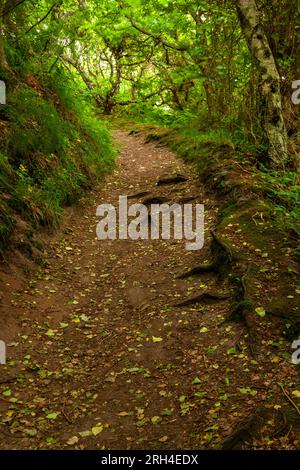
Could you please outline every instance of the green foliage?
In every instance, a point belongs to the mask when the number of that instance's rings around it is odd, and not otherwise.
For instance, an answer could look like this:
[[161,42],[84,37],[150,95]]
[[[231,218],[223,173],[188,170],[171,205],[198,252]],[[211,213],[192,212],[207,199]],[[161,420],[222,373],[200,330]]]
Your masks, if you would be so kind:
[[[161,128],[156,126],[161,124],[161,117],[156,118],[155,112],[148,115],[148,119],[142,118],[136,120],[141,123],[141,128],[149,132],[149,139],[158,139],[187,160],[195,162],[201,175],[209,164],[216,160],[222,165],[222,159],[226,159],[228,154],[242,165],[245,153],[255,155],[265,150],[264,146],[256,145],[247,139],[247,135],[235,124],[235,132],[230,132],[231,125],[227,122],[209,129],[200,117],[188,112],[182,114],[170,113],[169,118],[169,128]],[[270,204],[270,211],[273,215],[274,223],[281,231],[292,230],[300,235],[300,192],[299,177],[296,171],[271,171],[263,166],[257,176],[257,188],[262,187]]]
[[[16,211],[38,223],[52,224],[58,221],[64,205],[71,203],[102,174],[112,166],[113,154],[107,126],[91,109],[97,107],[98,114],[112,114],[147,125],[155,124],[163,128],[161,138],[182,156],[197,163],[201,172],[209,161],[218,159],[223,149],[235,151],[235,158],[240,162],[245,154],[255,155],[258,161],[263,161],[267,151],[262,125],[258,74],[243,36],[235,2],[180,0],[129,0],[125,2],[103,0],[18,2],[14,0],[2,0],[6,12],[1,27],[7,64],[0,64],[0,76],[8,78],[9,102],[5,110],[6,134],[0,143],[1,161],[1,190],[9,195],[3,204],[2,212]],[[276,0],[274,5],[259,1],[263,25],[269,36],[272,49],[289,95],[283,102],[291,104],[289,80],[295,79],[299,49],[296,38],[298,19],[294,21],[297,9],[294,2]],[[294,221],[299,215],[295,206],[299,202],[297,185],[292,182],[293,174],[283,177],[269,174],[269,197],[275,201],[277,218],[294,227]],[[294,132],[296,125],[292,123],[289,131]],[[286,105],[289,116],[295,115]]]
[[158,138],[163,143],[164,143],[178,154],[187,160],[194,162],[197,166],[200,173],[204,171],[209,161],[218,160],[218,149],[225,149],[232,151],[234,147],[230,134],[226,129],[209,129],[205,131],[199,129],[197,125],[197,119],[194,119],[193,125],[180,127],[179,128],[180,121],[173,121],[172,126],[168,129],[160,129],[155,125],[145,126],[145,130],[150,131],[149,140]]
[[296,172],[281,172],[277,171],[271,172],[266,170],[261,172],[261,175],[266,185],[266,191],[273,204],[274,215],[277,223],[281,229],[286,230],[292,229],[293,230],[300,235],[300,189],[299,178]]
[[118,114],[119,117],[123,117],[130,116],[130,120],[131,119],[138,123],[151,124],[155,124],[168,127],[172,126],[174,119],[175,114],[172,110],[168,109],[163,109],[155,107],[146,103],[138,103],[130,106],[126,109],[121,110]]
[[53,104],[42,97],[35,91],[27,86],[20,86],[9,96],[9,104],[6,111],[7,116],[11,124],[10,134],[6,143],[9,156],[14,165],[22,164],[26,166],[34,167],[35,163],[32,155],[42,152],[47,155],[62,153],[67,149],[68,143],[74,136],[74,131],[69,122],[63,120]]
[[[56,225],[60,220],[64,206],[74,203],[87,187],[91,187],[106,172],[112,167],[115,154],[111,142],[108,127],[96,118],[89,104],[82,100],[69,110],[66,106],[68,103],[64,96],[60,99],[58,88],[55,93],[48,88],[41,87],[34,89],[20,82],[18,86],[9,96],[9,102],[5,109],[7,128],[6,138],[0,142],[0,189],[2,202],[0,208],[0,251],[4,246],[14,225],[14,218],[18,214],[35,225]],[[64,94],[68,88],[68,82],[65,81]]]
[[0,153],[0,192],[1,196],[0,201],[0,254],[3,249],[6,242],[14,226],[14,219],[9,204],[10,193],[14,191],[14,183],[16,179],[13,171],[9,163],[7,158],[4,154]]

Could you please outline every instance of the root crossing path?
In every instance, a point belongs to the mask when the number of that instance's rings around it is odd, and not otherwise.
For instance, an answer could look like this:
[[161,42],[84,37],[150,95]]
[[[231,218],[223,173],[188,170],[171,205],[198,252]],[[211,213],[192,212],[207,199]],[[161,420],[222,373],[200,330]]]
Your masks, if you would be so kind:
[[[225,296],[217,301],[178,306],[180,302],[206,291],[225,292],[229,289],[212,272],[194,278],[178,279],[179,275],[210,258],[209,242],[217,211],[216,203],[210,195],[205,194],[194,169],[177,158],[168,150],[153,143],[145,144],[143,138],[116,131],[115,137],[121,144],[120,156],[115,171],[107,177],[100,189],[87,195],[77,208],[67,213],[61,231],[49,241],[47,248],[47,264],[29,278],[27,287],[11,291],[6,311],[0,313],[14,329],[6,331],[8,363],[0,368],[0,449],[190,449],[213,448],[227,436],[255,404],[256,397],[241,394],[239,390],[248,386],[250,374],[254,384],[257,377],[239,363],[234,363],[228,351],[235,347],[244,330],[239,324],[229,326],[223,323],[231,301]],[[206,243],[201,251],[186,251],[185,240],[133,240],[99,241],[96,237],[96,207],[106,202],[117,206],[119,195],[132,196],[130,203],[139,203],[152,197],[173,203],[191,200],[206,205]],[[176,174],[187,176],[169,181]],[[166,183],[157,185],[159,178]]]

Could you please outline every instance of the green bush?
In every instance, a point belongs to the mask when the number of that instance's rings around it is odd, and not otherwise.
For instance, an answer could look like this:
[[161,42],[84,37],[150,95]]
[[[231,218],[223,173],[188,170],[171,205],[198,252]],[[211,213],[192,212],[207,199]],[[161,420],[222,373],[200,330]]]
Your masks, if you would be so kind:
[[261,172],[261,175],[265,182],[268,196],[272,202],[275,219],[280,228],[284,230],[292,229],[293,230],[300,235],[300,192],[299,177],[296,172],[283,172],[266,170]]
[[112,144],[108,127],[96,117],[90,104],[79,98],[79,93],[71,82],[67,82],[64,76],[64,86],[59,87],[60,81],[56,82],[57,87],[50,88],[50,81],[33,88],[22,82],[8,95],[8,104],[4,107],[6,132],[5,137],[0,140],[0,192],[1,196],[0,215],[0,250],[2,251],[14,226],[14,215],[19,214],[34,225],[55,225],[60,221],[64,206],[72,204],[80,197],[85,190],[97,182],[113,165],[115,154]]

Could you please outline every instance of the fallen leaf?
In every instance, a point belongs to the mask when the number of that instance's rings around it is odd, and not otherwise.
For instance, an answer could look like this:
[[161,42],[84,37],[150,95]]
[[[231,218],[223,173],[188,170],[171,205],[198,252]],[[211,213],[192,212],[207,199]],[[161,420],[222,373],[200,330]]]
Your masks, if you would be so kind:
[[163,419],[159,416],[153,416],[151,419],[152,424],[157,425],[155,424],[159,424],[162,420]]
[[193,385],[197,385],[201,384],[201,380],[197,377],[195,377],[192,383]]
[[57,418],[59,414],[54,412],[52,413],[50,413],[46,415],[46,418],[50,420],[54,420],[57,419]]
[[152,339],[153,343],[157,343],[162,341],[164,340],[160,337],[158,337],[152,336]]
[[262,318],[266,316],[266,312],[264,308],[263,307],[259,307],[255,309],[255,311],[261,318],[262,316]]
[[79,432],[79,435],[84,438],[85,437],[91,436],[92,434],[92,432],[90,431],[81,431],[83,432]]
[[55,332],[51,329],[50,329],[44,334],[49,337],[54,337],[55,336]]
[[77,444],[79,440],[80,439],[76,436],[74,436],[70,438],[67,442],[67,444],[71,446]]
[[92,433],[95,437],[96,436],[102,432],[103,430],[103,425],[100,423],[97,424],[97,425],[92,428]]

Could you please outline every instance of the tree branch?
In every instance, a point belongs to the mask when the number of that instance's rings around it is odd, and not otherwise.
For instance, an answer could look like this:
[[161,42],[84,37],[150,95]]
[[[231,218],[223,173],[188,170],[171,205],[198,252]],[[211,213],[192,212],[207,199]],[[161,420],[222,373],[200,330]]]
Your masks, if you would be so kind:
[[69,57],[60,55],[60,58],[61,60],[66,62],[76,69],[77,73],[78,72],[85,83],[87,85],[88,89],[92,90],[96,87],[95,86],[91,79],[88,77],[83,68],[77,61]]
[[182,52],[186,51],[187,49],[186,47],[175,45],[177,44],[172,44],[159,35],[156,35],[144,29],[136,24],[131,17],[127,16],[126,17],[134,28],[143,34],[153,38],[154,39],[158,41],[166,47]]
[[55,2],[44,16],[36,23],[29,28],[25,33],[26,34],[27,34],[33,29],[43,22],[51,13],[54,8],[60,3],[56,2]]

